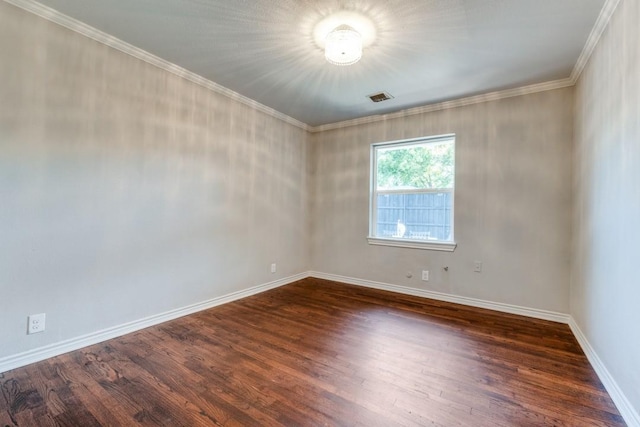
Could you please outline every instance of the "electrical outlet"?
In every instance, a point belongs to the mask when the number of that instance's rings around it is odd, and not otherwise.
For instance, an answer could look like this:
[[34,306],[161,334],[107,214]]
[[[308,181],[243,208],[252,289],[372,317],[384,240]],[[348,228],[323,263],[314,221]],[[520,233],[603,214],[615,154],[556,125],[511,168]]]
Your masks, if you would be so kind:
[[429,281],[429,271],[427,270],[423,270],[422,273],[422,280],[425,281]]
[[27,334],[33,334],[45,331],[45,313],[40,313],[42,314],[37,314],[28,316],[28,327]]
[[277,268],[276,263],[272,263],[271,266],[271,273],[276,273]]
[[482,271],[482,262],[480,261],[474,261],[474,272],[481,273]]

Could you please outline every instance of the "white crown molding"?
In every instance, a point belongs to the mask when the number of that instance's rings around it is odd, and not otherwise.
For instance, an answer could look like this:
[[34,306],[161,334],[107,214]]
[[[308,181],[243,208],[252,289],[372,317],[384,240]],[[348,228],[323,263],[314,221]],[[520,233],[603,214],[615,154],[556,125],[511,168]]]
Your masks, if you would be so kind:
[[607,0],[602,9],[579,57],[572,71],[570,78],[572,85],[576,83],[589,60],[597,44],[608,25],[609,22],[618,5],[620,0]]
[[194,304],[116,326],[88,334],[9,356],[0,359],[0,373],[4,372],[92,345],[181,317],[218,306],[295,282],[308,277],[308,273],[306,272],[291,276],[211,299]]
[[629,427],[640,427],[640,415],[633,407],[631,403],[627,398],[618,385],[581,330],[575,320],[571,317],[569,322],[569,326],[584,352],[613,401],[625,421]]
[[382,121],[425,113],[466,106],[491,101],[573,86],[576,84],[599,40],[607,27],[610,20],[620,1],[621,0],[606,0],[583,49],[573,69],[571,74],[568,78],[504,90],[427,105],[382,115],[374,115],[350,120],[311,127],[310,132],[314,133]]
[[372,123],[442,110],[460,107],[497,100],[530,94],[573,86],[574,82],[569,78],[557,80],[493,92],[422,106],[382,115],[374,115],[350,120],[311,127],[310,131],[314,133],[343,128],[353,126]]
[[539,319],[552,321],[567,324],[570,318],[568,314],[495,302],[450,294],[413,288],[374,281],[343,276],[313,271],[309,272],[310,277],[333,281],[409,295],[465,305],[473,307],[481,308]]
[[487,93],[403,110],[387,114],[375,115],[317,126],[310,126],[276,110],[251,99],[179,66],[156,56],[66,15],[32,0],[3,0],[6,2],[120,51],[206,88],[235,100],[264,113],[307,131],[314,133],[387,120],[476,104],[572,86],[576,83],[616,8],[621,0],[607,0],[600,13],[577,62],[569,78]]
[[86,24],[32,0],[3,0],[6,2],[94,40],[185,79],[219,94],[223,95],[287,123],[307,131],[311,130],[310,126],[278,111],[205,78],[199,75],[163,59]]

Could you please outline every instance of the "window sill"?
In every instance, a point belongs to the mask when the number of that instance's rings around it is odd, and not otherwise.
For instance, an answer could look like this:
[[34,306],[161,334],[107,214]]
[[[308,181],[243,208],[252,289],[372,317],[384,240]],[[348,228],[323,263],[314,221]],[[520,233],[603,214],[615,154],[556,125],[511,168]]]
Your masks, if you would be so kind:
[[410,248],[415,249],[430,250],[452,252],[454,251],[457,245],[455,242],[420,241],[414,240],[410,240],[390,239],[374,237],[368,237],[367,239],[369,244],[395,247]]

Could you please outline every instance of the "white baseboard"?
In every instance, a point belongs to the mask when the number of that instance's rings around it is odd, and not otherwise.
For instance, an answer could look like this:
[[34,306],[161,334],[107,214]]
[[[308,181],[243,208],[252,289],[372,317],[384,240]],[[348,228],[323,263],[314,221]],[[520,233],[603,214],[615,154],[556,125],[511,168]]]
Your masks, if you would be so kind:
[[640,427],[640,415],[633,407],[593,348],[573,318],[571,316],[569,325],[573,333],[583,350],[588,359],[620,413],[629,427]]
[[382,290],[471,306],[568,324],[597,374],[629,427],[640,427],[640,416],[630,403],[588,341],[573,318],[566,314],[454,295],[344,276],[311,271],[281,279],[177,309],[85,335],[6,357],[0,359],[0,373],[98,343],[168,321],[289,284],[307,277],[311,277]]
[[550,311],[495,302],[432,291],[419,289],[379,282],[336,275],[312,271],[308,274],[312,277],[355,285],[394,292],[437,300],[493,310],[507,313],[521,315],[534,318],[568,324],[570,316],[566,314]]
[[13,355],[8,356],[0,359],[0,373],[76,350],[152,326],[181,317],[253,295],[291,283],[310,276],[305,272],[296,275],[263,284],[244,290],[236,292],[166,312],[88,334]]
[[545,320],[555,321],[561,323],[568,324],[581,347],[623,418],[629,427],[640,427],[640,417],[596,353],[578,326],[573,317],[567,314],[494,302],[478,299],[419,289],[379,282],[337,275],[312,271],[308,273],[311,277],[405,294],[475,307],[483,308]]

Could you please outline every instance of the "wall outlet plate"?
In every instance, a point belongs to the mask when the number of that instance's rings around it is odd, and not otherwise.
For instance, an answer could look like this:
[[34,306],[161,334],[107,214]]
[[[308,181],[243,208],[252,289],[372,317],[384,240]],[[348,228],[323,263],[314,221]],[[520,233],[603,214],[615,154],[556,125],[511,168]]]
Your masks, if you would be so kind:
[[36,314],[28,316],[28,327],[27,334],[33,334],[43,332],[45,329],[45,323],[46,313],[39,313],[41,314]]
[[276,263],[272,263],[271,266],[271,273],[276,273],[277,269]]
[[429,281],[429,271],[427,270],[423,270],[422,273],[422,280],[425,281]]

